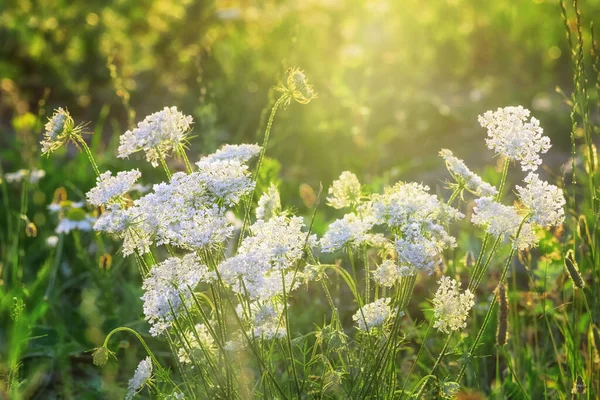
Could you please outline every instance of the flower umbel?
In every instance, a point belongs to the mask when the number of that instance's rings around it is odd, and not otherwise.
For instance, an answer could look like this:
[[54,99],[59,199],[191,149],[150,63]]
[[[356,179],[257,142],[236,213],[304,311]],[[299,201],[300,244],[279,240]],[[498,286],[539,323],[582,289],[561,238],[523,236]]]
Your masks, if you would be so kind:
[[446,276],[443,276],[439,281],[440,285],[433,300],[434,310],[434,316],[435,320],[434,327],[440,331],[445,333],[449,333],[460,329],[466,327],[466,321],[468,314],[474,303],[474,295],[467,289],[464,293],[460,293],[459,288],[459,282]]
[[45,129],[44,136],[41,142],[43,154],[48,154],[55,151],[68,141],[72,141],[76,143],[83,140],[81,136],[83,132],[84,125],[75,126],[75,123],[68,110],[58,107],[45,125]]
[[126,400],[130,400],[140,391],[141,391],[151,378],[153,369],[152,364],[150,357],[147,357],[139,363],[133,376],[130,380],[128,386],[128,391],[126,396]]

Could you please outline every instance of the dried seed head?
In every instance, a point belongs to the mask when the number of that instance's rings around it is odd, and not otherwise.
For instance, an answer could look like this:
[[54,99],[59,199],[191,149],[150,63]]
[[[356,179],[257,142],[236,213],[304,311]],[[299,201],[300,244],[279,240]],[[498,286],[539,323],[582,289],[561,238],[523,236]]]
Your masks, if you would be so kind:
[[581,240],[589,247],[592,242],[590,234],[589,229],[585,215],[580,215],[578,221],[578,235]]
[[314,91],[312,86],[307,83],[308,80],[302,70],[295,68],[289,68],[287,72],[288,75],[287,80],[287,90],[291,96],[296,101],[301,104],[307,104],[313,99],[317,97],[317,93]]
[[573,382],[573,387],[571,393],[574,395],[581,394],[585,394],[587,393],[587,389],[584,381],[580,374],[578,375],[574,383]]
[[37,235],[37,230],[36,225],[32,222],[28,222],[25,229],[27,237],[36,237]]
[[465,258],[465,266],[468,268],[470,268],[474,266],[476,261],[473,252],[470,250],[466,253]]
[[507,341],[508,333],[508,303],[506,287],[504,284],[500,284],[497,288],[497,300],[499,305],[498,318],[498,326],[496,338],[497,340],[497,345],[502,346],[506,345]]
[[564,264],[570,277],[572,280],[575,288],[582,289],[585,285],[582,277],[579,271],[577,263],[574,256],[574,251],[571,249],[569,249],[564,259]]

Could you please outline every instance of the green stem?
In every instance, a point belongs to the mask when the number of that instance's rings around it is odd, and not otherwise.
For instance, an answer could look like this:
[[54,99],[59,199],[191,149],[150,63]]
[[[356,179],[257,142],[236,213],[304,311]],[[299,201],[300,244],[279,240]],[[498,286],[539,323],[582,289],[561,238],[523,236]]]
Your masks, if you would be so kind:
[[[257,163],[253,179],[256,182],[268,144],[271,130],[278,108],[289,98],[289,94],[285,93],[276,101],[272,108],[266,128],[262,146]],[[248,195],[245,205],[245,214],[238,242],[238,248],[241,243],[250,218],[250,213],[252,202],[255,196],[257,188],[255,187],[251,195]]]
[[100,172],[92,153],[89,147],[83,138],[79,136],[77,136],[77,140],[84,150],[88,158],[97,177],[100,177]]
[[190,162],[184,149],[181,149],[181,150],[179,153],[182,157],[186,166],[188,173],[192,173],[193,170]]
[[495,200],[500,201],[502,197],[503,192],[506,182],[509,167],[509,163],[510,161],[507,157],[504,163],[504,164],[502,176],[499,188],[498,189],[498,193]]
[[403,397],[405,388],[409,381],[413,371],[415,367],[418,363],[418,361],[423,351],[426,346],[426,342],[429,336],[434,321],[432,317],[429,324],[424,337],[423,338],[415,359],[410,369],[406,379],[402,387],[401,394],[400,393],[401,398]]
[[287,347],[290,354],[290,359],[292,366],[292,371],[297,391],[298,396],[301,396],[300,386],[297,372],[295,364],[295,360],[292,346],[291,341],[291,336],[289,324],[289,320],[287,304],[285,277],[283,270],[282,272],[282,283],[283,295],[284,315],[286,326],[285,325]]
[[[432,377],[436,369],[441,362],[445,355],[447,348],[452,337],[452,331],[448,336],[448,337],[437,359],[432,368],[427,376]],[[422,385],[419,390],[419,391],[416,396],[418,400],[425,389],[429,380],[428,378]],[[414,393],[414,388],[413,391]]]
[[160,150],[156,147],[155,150],[157,152],[160,163],[164,170],[167,176],[169,181],[171,180],[172,176],[172,175]]

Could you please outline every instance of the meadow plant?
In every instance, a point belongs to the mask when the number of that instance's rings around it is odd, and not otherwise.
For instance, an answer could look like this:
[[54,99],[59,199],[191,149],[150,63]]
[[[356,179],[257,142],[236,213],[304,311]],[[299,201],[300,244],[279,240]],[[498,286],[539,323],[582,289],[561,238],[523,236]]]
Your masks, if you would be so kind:
[[[484,113],[478,120],[488,133],[487,144],[503,161],[502,176],[497,186],[483,180],[447,149],[439,151],[451,177],[447,185],[452,192],[446,201],[424,184],[402,181],[383,188],[383,193],[369,191],[352,172],[344,171],[328,190],[327,204],[344,215],[330,223],[320,239],[312,231],[313,220],[297,216],[283,204],[277,187],[271,184],[263,194],[256,193],[256,182],[278,108],[294,101],[305,105],[316,97],[303,72],[292,68],[268,121],[263,144],[226,145],[192,164],[185,153],[194,120],[171,106],[151,115],[121,136],[118,157],[130,157],[140,151],[154,167],[161,165],[168,179],[142,194],[131,189],[143,178],[140,170],[97,173],[96,186],[86,194],[87,203],[101,211],[98,215],[63,224],[84,230],[84,220],[97,231],[123,241],[122,254],[135,259],[143,282],[141,299],[149,334],[167,342],[173,357],[159,360],[139,333],[129,328],[116,328],[93,357],[99,366],[109,362],[109,339],[118,332],[134,333],[149,354],[140,363],[128,386],[127,399],[146,389],[162,398],[313,398],[392,398],[455,395],[486,331],[499,293],[500,311],[497,341],[502,350],[507,344],[508,303],[504,281],[515,254],[536,247],[543,230],[562,226],[566,201],[560,188],[540,179],[536,171],[551,144],[539,124],[524,107],[508,107]],[[423,310],[427,329],[407,371],[399,364],[417,323],[407,312],[417,282],[430,282],[433,274],[440,284]],[[324,321],[312,321],[317,330],[301,334],[294,328],[299,288],[324,292],[329,308]],[[464,249],[467,270],[447,269],[449,255],[460,252],[453,226],[470,224],[481,231],[482,241],[478,257]],[[491,296],[479,287],[484,279],[498,285],[477,332],[464,344],[454,335],[474,324],[473,311],[478,296]],[[54,150],[68,139],[82,141],[71,128],[59,128],[71,118],[60,108],[49,122],[43,147]],[[340,279],[348,287],[353,310],[350,325],[340,306],[339,288],[330,283]],[[506,203],[509,169],[515,162],[527,176]],[[83,204],[61,202],[52,206],[67,222],[74,210],[85,215]],[[584,287],[571,252],[564,263],[577,288]],[[460,361],[445,363],[451,343],[463,345]],[[433,333],[437,328],[445,345],[437,353],[427,345]],[[167,158],[173,156],[184,159],[186,171],[172,171]],[[428,371],[416,371],[426,352],[433,361]],[[490,269],[499,260],[505,265],[495,276]],[[324,262],[332,257],[341,257],[335,264]],[[461,281],[469,282],[463,291]]]

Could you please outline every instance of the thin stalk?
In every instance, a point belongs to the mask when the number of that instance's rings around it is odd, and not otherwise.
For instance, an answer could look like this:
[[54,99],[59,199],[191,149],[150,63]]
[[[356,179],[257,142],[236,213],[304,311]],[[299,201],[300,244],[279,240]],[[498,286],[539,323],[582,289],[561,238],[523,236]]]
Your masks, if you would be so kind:
[[88,158],[97,177],[100,177],[100,172],[92,153],[89,147],[83,138],[79,136],[75,136],[77,137],[77,143],[79,143],[84,150]]
[[155,151],[157,152],[160,163],[167,176],[168,180],[170,181],[172,177],[172,175],[169,169],[163,156],[163,155],[158,148],[159,147],[155,147]]
[[498,193],[495,200],[499,202],[501,200],[506,182],[509,166],[510,159],[506,158],[503,168],[502,176],[498,190]]
[[432,317],[429,324],[424,337],[423,338],[415,359],[410,369],[402,387],[400,396],[403,397],[406,386],[409,381],[413,371],[415,367],[418,363],[418,361],[422,353],[426,346],[426,342],[429,336],[434,321]]
[[298,396],[301,396],[300,386],[297,372],[295,364],[295,360],[292,346],[291,341],[291,336],[289,322],[289,317],[288,312],[286,291],[285,276],[282,270],[282,284],[283,294],[284,316],[286,324],[286,342],[290,356],[290,360],[292,365],[292,371],[297,392]]
[[[448,336],[448,338],[445,343],[444,346],[440,352],[440,353],[429,373],[427,377],[433,377],[436,375],[433,375],[437,367],[441,362],[444,357],[445,354],[453,332],[451,332]],[[421,395],[425,389],[429,380],[429,378],[421,385],[421,386],[416,396],[417,400]],[[413,393],[414,391],[416,389],[413,389]]]
[[[280,106],[289,98],[289,94],[285,93],[274,103],[267,124],[261,149],[254,174],[253,181],[256,182],[268,144],[270,134],[276,113]],[[243,223],[238,240],[238,248],[240,245],[248,224],[249,223],[251,206],[256,193],[256,185],[251,195],[248,195],[245,204],[245,213]]]

